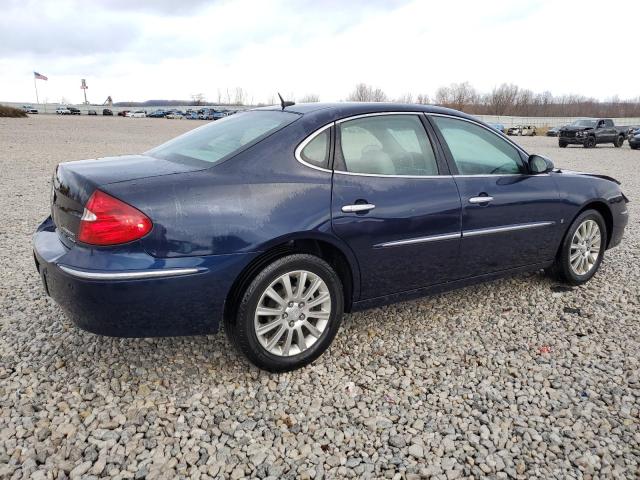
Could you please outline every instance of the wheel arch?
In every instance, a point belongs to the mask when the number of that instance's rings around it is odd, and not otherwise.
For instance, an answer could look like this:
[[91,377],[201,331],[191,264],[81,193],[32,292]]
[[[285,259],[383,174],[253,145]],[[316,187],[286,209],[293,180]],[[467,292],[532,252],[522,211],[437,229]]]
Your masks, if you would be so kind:
[[570,225],[571,225],[576,218],[585,211],[591,209],[598,211],[602,216],[605,222],[606,229],[607,241],[606,247],[608,248],[611,237],[611,233],[613,230],[613,215],[606,201],[601,199],[594,199],[596,200],[591,200],[584,205],[582,207],[575,215],[572,219]]
[[258,272],[270,263],[285,256],[298,253],[304,253],[311,254],[323,259],[332,266],[342,281],[344,297],[344,312],[350,312],[355,297],[359,291],[360,281],[358,263],[348,247],[341,245],[333,237],[326,235],[297,235],[271,244],[257,257],[244,268],[235,280],[226,297],[223,314],[226,322],[233,322],[241,299],[244,292]]

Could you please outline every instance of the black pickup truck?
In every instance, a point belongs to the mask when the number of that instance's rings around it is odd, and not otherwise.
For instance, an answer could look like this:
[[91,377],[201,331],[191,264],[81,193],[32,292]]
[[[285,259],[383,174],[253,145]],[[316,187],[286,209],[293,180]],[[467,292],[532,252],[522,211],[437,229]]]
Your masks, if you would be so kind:
[[612,143],[616,147],[622,147],[626,136],[626,127],[616,127],[612,119],[600,119],[586,118],[577,120],[570,124],[563,127],[559,130],[558,141],[559,147],[564,148],[570,144],[578,144],[582,145],[586,148],[592,148],[601,143]]

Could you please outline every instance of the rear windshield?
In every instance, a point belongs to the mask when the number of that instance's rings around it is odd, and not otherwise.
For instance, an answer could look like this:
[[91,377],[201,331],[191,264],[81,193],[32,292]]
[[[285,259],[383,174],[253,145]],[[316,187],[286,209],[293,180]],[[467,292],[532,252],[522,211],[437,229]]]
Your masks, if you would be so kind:
[[147,152],[147,155],[172,161],[188,163],[194,163],[206,162],[210,164],[215,164],[237,153],[243,149],[254,144],[296,120],[300,115],[287,112],[277,111],[251,111],[232,115],[203,126],[178,137]]

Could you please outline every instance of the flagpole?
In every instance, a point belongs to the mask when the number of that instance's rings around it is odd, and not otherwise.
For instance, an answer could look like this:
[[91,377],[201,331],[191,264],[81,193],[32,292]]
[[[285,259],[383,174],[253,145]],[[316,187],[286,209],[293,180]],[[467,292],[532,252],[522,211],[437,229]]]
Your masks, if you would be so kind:
[[34,73],[34,84],[36,96],[37,103],[39,106],[39,101],[37,87],[37,80]]

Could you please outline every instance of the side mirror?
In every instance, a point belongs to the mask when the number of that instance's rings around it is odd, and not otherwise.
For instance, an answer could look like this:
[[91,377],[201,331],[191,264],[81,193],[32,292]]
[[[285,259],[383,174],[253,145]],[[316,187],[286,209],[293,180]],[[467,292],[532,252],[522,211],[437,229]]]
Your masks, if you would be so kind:
[[554,166],[553,162],[549,159],[540,155],[533,154],[529,156],[528,160],[529,170],[532,174],[538,174],[547,173],[553,170]]

